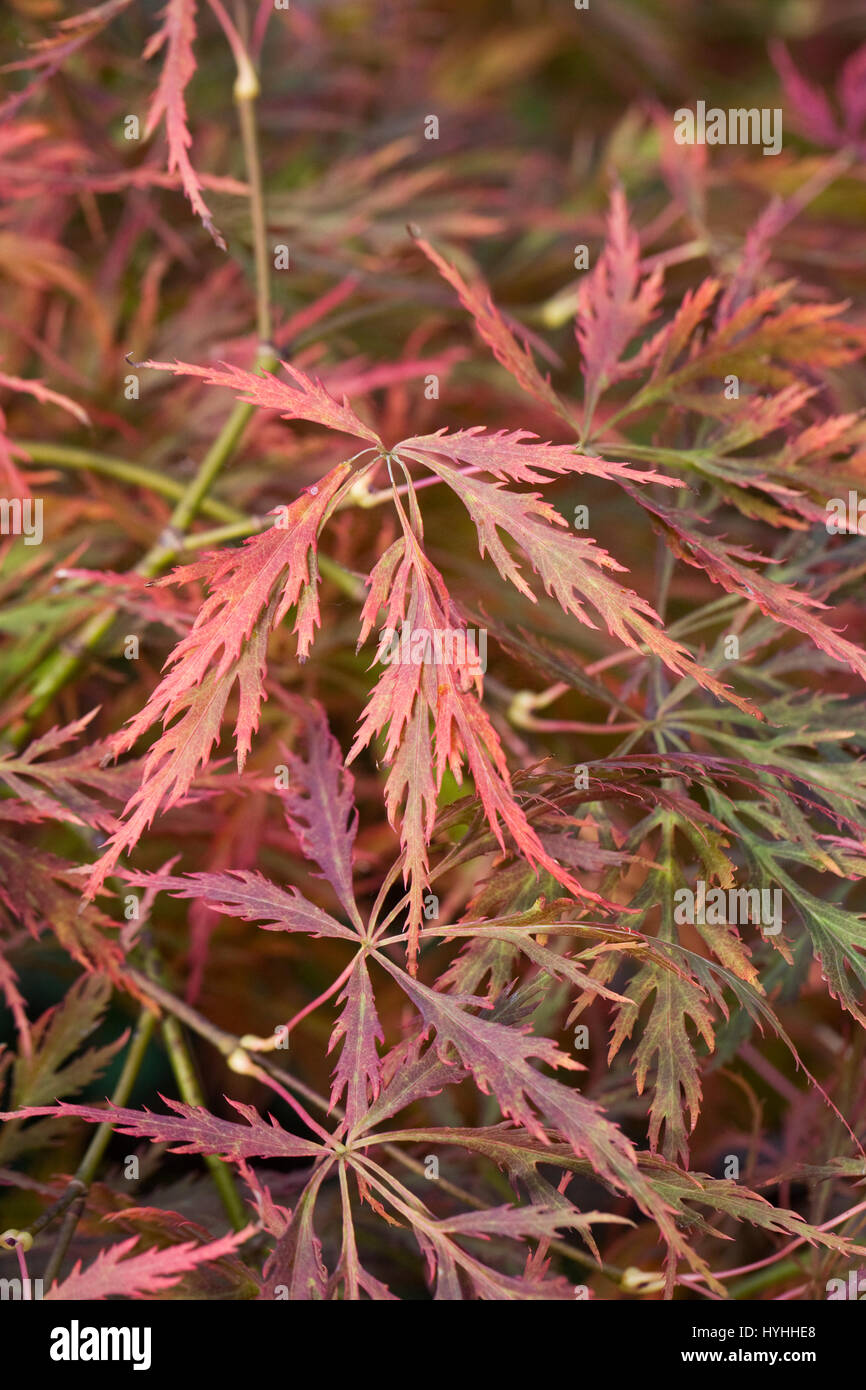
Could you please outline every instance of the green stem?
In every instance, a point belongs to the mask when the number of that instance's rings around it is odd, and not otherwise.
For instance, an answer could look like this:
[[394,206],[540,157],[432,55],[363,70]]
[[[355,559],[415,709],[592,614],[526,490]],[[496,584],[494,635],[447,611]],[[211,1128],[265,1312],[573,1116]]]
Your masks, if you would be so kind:
[[[66,468],[86,470],[132,483],[174,501],[181,499],[186,491],[183,483],[149,468],[115,457],[53,443],[24,440],[17,442],[19,447],[27,452],[33,462]],[[208,496],[200,500],[199,513],[226,524],[185,536],[179,546],[181,552],[204,549],[255,534],[271,524],[270,518],[246,515],[230,505]],[[318,560],[321,573],[350,597],[363,601],[366,595],[363,580],[327,556],[319,555]]]
[[73,636],[55,650],[38,668],[27,715],[9,731],[8,740],[12,748],[20,748],[26,740],[33,723],[50,704],[54,697],[79,670],[87,654],[96,648],[111,628],[117,611],[113,605],[101,609],[83,624]]
[[272,328],[269,288],[269,267],[266,237],[266,221],[255,106],[259,86],[254,77],[250,80],[240,73],[233,92],[239,118],[250,192],[250,207],[255,263],[257,318],[257,329],[260,344],[268,344],[271,338]]
[[[90,471],[136,485],[175,501],[181,499],[186,491],[183,483],[157,471],[113,456],[100,454],[86,449],[62,445],[51,441],[18,440],[15,445],[28,454],[33,463],[70,469]],[[215,520],[230,522],[239,519],[239,512],[218,500],[208,498],[202,501],[199,511]]]
[[[238,402],[216,439],[202,461],[195,476],[185,490],[170,519],[169,530],[185,532],[219,473],[235,449],[256,407],[246,402]],[[137,568],[138,572],[150,575],[156,572],[177,555],[178,544],[157,544],[148,553]],[[253,368],[254,372],[273,371],[277,364],[277,360],[271,348],[263,348],[257,355]]]
[[255,516],[225,523],[227,524],[205,531],[193,533],[183,538],[179,548],[184,552],[195,551],[220,545],[227,541],[244,538],[265,530],[272,524],[272,518]]

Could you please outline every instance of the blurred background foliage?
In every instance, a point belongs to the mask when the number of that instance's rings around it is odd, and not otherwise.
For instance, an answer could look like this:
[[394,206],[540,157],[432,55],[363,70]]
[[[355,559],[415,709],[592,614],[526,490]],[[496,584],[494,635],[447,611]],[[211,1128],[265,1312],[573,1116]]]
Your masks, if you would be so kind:
[[[531,399],[518,397],[450,291],[418,253],[405,227],[413,222],[458,265],[478,265],[500,309],[534,335],[539,358],[566,399],[578,396],[579,358],[574,337],[575,245],[587,244],[592,265],[601,244],[612,178],[624,184],[645,259],[666,258],[665,312],[701,274],[735,268],[747,233],[771,196],[798,188],[826,157],[786,118],[783,154],[768,159],[755,147],[720,148],[671,162],[664,132],[680,105],[782,106],[768,44],[782,39],[803,72],[826,88],[866,34],[866,9],[856,0],[594,0],[581,12],[567,0],[295,0],[271,18],[262,43],[259,116],[270,242],[290,247],[291,269],[272,273],[275,337],[281,353],[351,399],[387,440],[444,427],[524,428],[567,439]],[[32,454],[27,477],[47,494],[45,548],[0,548],[0,695],[10,722],[25,708],[34,671],[94,609],[94,587],[56,573],[69,566],[126,573],[163,530],[173,499],[58,456],[57,446],[142,465],[170,482],[185,483],[231,407],[227,393],[142,371],[140,400],[123,396],[131,357],[253,363],[253,248],[232,90],[234,60],[208,8],[199,5],[196,73],[187,91],[194,159],[229,254],[214,245],[165,171],[164,139],[125,140],[124,118],[145,113],[159,65],[140,61],[161,5],[138,0],[38,86],[0,131],[0,365],[7,374],[41,378],[87,408],[89,428],[4,391],[8,435]],[[314,899],[318,890],[263,790],[285,732],[285,713],[269,701],[240,801],[230,777],[197,804],[159,819],[136,861],[153,868],[180,852],[180,869],[250,865],[295,882]],[[230,1032],[268,1031],[329,983],[344,961],[334,943],[305,944],[202,912],[195,930],[215,933],[196,1006]],[[105,737],[138,709],[195,604],[180,590],[157,619],[140,592],[129,595],[128,618],[40,720],[40,730],[102,707],[90,732]],[[864,302],[866,191],[860,166],[837,178],[773,244],[773,276],[804,279],[817,297]],[[341,440],[257,414],[213,496],[226,509],[260,516],[317,479],[343,455]],[[270,672],[278,684],[322,697],[344,750],[370,685],[371,647],[354,656],[358,599],[326,580],[323,629],[308,665],[299,668],[288,631],[274,635]],[[443,487],[423,494],[429,553],[467,607],[512,633],[527,620],[526,605],[475,558],[470,524]],[[630,566],[634,587],[651,593],[657,554],[646,519],[612,490],[574,479],[555,482],[546,493],[569,518],[577,501],[591,501],[592,533]],[[360,880],[372,897],[397,841],[381,815],[381,775],[372,755],[358,763]],[[324,547],[350,574],[364,572],[393,536],[386,507],[336,517]],[[13,65],[77,8],[57,0],[7,0],[0,17],[3,60]],[[66,954],[33,944],[16,953],[21,986],[35,1014],[59,1000],[78,971]],[[696,1166],[709,1167],[744,1124],[729,1085],[713,1074],[696,1140]],[[502,647],[492,658],[487,701],[515,757],[539,752],[504,717],[514,693],[539,679]],[[292,1040],[292,1062],[317,1090],[328,1090],[330,1013],[319,1011]],[[592,661],[611,644],[544,602],[530,614],[533,632]],[[171,975],[183,990],[189,944],[186,906],[163,897],[156,929]],[[781,1124],[792,1063],[772,1042],[763,1076],[750,1075],[770,1130]],[[784,1018],[808,1061],[823,1065],[815,1034],[838,1013],[823,994]],[[32,845],[74,861],[90,857],[99,837],[54,823],[29,830]],[[639,1134],[643,1115],[622,1060],[602,1084],[622,1123]],[[551,733],[544,745],[563,765],[611,751],[611,741]],[[154,1043],[129,1104],[150,1103],[170,1082],[166,1060]],[[31,1156],[33,1180],[72,1168],[84,1139],[73,1130],[60,1151]],[[209,1105],[222,1114],[226,1077],[211,1051],[196,1049]],[[39,1208],[34,1195],[0,1189],[0,1224],[21,1224]],[[291,1129],[293,1115],[253,1082],[234,1076],[231,1094],[269,1108]],[[671,594],[674,616],[713,591],[690,569]],[[837,410],[863,402],[861,369],[836,374]],[[560,707],[565,718],[597,719],[597,705],[576,688]],[[135,1011],[116,1000],[95,1042],[113,1039]],[[475,1093],[461,1115],[453,1095],[431,1103],[441,1121],[470,1122]],[[427,400],[418,359],[442,362],[439,400]],[[650,1232],[618,1237],[620,1263],[639,1262]],[[142,656],[133,671],[121,652],[124,632],[142,632]],[[23,89],[33,74],[9,72],[7,97]],[[84,1093],[105,1096],[120,1062]],[[428,116],[439,119],[439,140],[423,138]],[[187,1166],[164,1156],[160,1180]],[[118,1137],[110,1151],[117,1162],[131,1143]],[[407,1267],[404,1296],[413,1296],[415,1274]],[[0,1037],[15,1038],[7,1012]],[[388,985],[377,1004],[388,1017]]]

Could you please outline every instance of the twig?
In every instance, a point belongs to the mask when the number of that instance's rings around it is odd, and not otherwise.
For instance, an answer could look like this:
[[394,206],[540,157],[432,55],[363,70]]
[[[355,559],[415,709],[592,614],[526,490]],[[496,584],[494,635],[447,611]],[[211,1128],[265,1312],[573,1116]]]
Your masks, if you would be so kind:
[[[59,1212],[56,1208],[68,1207],[43,1277],[49,1288],[56,1279],[85,1205],[87,1190],[95,1179],[113,1131],[111,1122],[104,1122],[97,1127],[67,1192],[58,1204],[31,1228],[34,1232]],[[156,1021],[154,1013],[145,1007],[141,1012],[125,1058],[123,1067],[111,1098],[112,1107],[122,1107],[126,1104],[146,1053]]]
[[[146,490],[176,501],[183,497],[186,488],[182,482],[158,471],[117,457],[49,441],[17,440],[16,446],[27,453],[33,463],[52,465],[62,468],[93,472],[139,486]],[[201,502],[200,511],[215,520],[231,522],[243,519],[241,513],[216,499],[206,498]]]

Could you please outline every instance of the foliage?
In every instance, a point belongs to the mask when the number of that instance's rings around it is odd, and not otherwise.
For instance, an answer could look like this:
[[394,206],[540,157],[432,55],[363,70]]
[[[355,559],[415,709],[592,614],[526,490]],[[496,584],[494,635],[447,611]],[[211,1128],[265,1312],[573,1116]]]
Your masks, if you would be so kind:
[[[519,7],[506,25],[493,3],[238,4],[109,0],[79,14],[17,0],[2,23],[12,58],[0,129],[2,352],[0,595],[0,986],[6,1007],[0,1058],[0,1225],[54,1298],[338,1299],[813,1298],[863,1255],[866,803],[862,486],[866,459],[859,228],[866,209],[866,49],[826,35],[808,76],[780,16],[721,5],[732,36],[708,63],[694,14],[675,26],[665,5]],[[709,104],[785,109],[784,151],[675,144],[672,111],[700,98]],[[576,137],[573,92],[594,97]]]

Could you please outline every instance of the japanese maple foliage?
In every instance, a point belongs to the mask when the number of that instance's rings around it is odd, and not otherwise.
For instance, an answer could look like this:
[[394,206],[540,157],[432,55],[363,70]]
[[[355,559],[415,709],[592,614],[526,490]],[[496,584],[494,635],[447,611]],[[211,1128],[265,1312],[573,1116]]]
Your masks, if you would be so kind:
[[[671,109],[689,98],[643,50],[688,59],[700,33],[611,26],[601,11],[548,13],[516,43],[490,22],[492,0],[391,9],[380,0],[340,7],[115,0],[47,21],[21,0],[3,30],[28,46],[9,60],[0,124],[2,331],[0,607],[0,990],[6,1005],[0,1055],[0,1200],[6,1257],[46,1277],[49,1300],[192,1298],[280,1300],[734,1298],[753,1293],[782,1300],[823,1297],[828,1280],[866,1256],[858,1187],[866,1176],[866,744],[862,390],[866,344],[858,223],[866,213],[866,50],[829,54],[820,86],[772,29],[745,45],[757,101],[783,102],[794,129],[777,160],[747,146],[708,150],[673,143]],[[574,153],[568,73],[584,73],[580,25],[595,44],[593,152]],[[457,26],[430,71],[426,20]],[[620,43],[640,66],[641,100],[621,88]],[[509,81],[539,106],[531,120],[509,100]],[[718,93],[743,97],[738,55]]]

